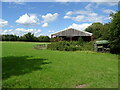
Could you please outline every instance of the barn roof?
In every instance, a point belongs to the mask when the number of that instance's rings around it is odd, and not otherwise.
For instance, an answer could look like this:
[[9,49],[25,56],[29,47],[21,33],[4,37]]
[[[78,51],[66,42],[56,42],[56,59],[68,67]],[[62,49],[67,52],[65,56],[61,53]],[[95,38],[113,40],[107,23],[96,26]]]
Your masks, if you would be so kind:
[[52,34],[50,35],[61,36],[92,36],[92,33],[91,33],[84,31],[76,30],[78,29],[68,28],[70,29],[66,29]]

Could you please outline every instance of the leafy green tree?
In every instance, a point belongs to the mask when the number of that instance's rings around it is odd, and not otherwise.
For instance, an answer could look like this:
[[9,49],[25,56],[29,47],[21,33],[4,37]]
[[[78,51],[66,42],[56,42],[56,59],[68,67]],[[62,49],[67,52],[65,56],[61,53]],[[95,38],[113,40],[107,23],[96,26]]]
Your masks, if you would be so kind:
[[1,35],[2,42],[3,41],[17,41],[19,38],[19,36],[13,35]]
[[80,38],[79,36],[78,40],[78,44],[83,45],[84,42],[81,36]]
[[94,40],[95,39],[97,39],[101,37],[102,36],[101,31],[103,31],[104,27],[104,25],[103,24],[98,22],[99,23],[93,23],[92,25],[85,29],[85,31],[92,33],[93,33]]
[[28,33],[20,37],[20,40],[23,41],[31,41],[31,42],[35,41],[35,37],[34,34],[33,34],[29,32]]
[[117,13],[109,15],[112,17],[112,18],[110,26],[109,35],[110,44],[112,52],[116,53],[120,53],[120,11],[117,11]]
[[2,35],[0,35],[0,41],[2,41]]
[[38,41],[43,42],[49,42],[50,40],[51,39],[47,36],[39,36],[38,39]]
[[101,39],[108,40],[109,39],[109,35],[108,35],[110,28],[110,23],[106,23],[105,25],[104,23],[104,26],[102,30],[101,31]]

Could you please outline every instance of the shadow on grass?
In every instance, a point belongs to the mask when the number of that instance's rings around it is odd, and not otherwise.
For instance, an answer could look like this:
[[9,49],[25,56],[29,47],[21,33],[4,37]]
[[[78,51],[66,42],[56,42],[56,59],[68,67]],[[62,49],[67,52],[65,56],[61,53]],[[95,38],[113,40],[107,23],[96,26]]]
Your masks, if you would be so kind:
[[42,70],[42,66],[41,68],[42,65],[52,63],[50,62],[45,61],[48,59],[39,58],[35,58],[31,56],[19,56],[21,57],[14,56],[10,56],[8,57],[2,57],[2,78],[5,79],[9,78],[11,76],[15,76],[24,74],[29,73],[33,71],[40,70]]

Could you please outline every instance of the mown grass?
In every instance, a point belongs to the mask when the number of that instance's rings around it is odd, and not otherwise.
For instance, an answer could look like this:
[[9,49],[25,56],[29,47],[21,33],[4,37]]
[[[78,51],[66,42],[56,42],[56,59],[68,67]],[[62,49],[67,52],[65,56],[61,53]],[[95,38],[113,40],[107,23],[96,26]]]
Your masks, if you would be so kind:
[[2,54],[2,58],[3,74],[2,72],[3,78],[3,87],[6,88],[74,88],[79,85],[86,85],[86,88],[117,88],[118,86],[118,56],[116,55],[111,54],[107,53],[84,52],[78,51],[70,52],[72,51],[66,52],[68,51],[62,51],[42,50],[37,50],[33,48],[33,46],[40,43],[20,42],[2,42],[2,50],[3,48]]

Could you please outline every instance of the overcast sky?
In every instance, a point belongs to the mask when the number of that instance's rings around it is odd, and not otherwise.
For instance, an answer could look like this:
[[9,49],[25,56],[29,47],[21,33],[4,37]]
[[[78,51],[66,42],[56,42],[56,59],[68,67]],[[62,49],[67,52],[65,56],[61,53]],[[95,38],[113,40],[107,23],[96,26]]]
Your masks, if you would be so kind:
[[[92,23],[97,22],[106,23],[110,22],[110,18],[109,15],[112,11],[114,14],[117,10],[118,12],[118,4],[115,2],[110,3],[110,2],[69,2],[2,2],[2,18],[0,18],[0,25],[1,29],[0,30],[0,34],[13,34],[21,36],[22,35],[28,32],[31,32],[35,34],[35,36],[44,35],[48,35],[48,36],[52,33],[68,28],[73,28],[81,30],[83,30],[92,24]],[[66,0],[68,1],[70,0]]]

